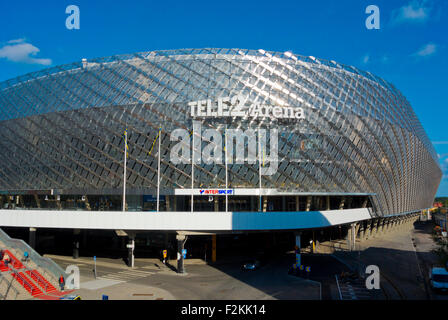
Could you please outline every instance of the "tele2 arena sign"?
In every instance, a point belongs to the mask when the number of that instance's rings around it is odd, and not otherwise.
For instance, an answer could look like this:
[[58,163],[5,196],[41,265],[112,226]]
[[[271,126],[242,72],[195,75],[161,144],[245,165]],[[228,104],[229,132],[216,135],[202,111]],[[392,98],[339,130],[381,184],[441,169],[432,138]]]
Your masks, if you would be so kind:
[[248,118],[255,119],[259,117],[261,118],[278,119],[295,119],[299,120],[305,118],[302,108],[283,106],[274,106],[264,105],[257,103],[250,103],[247,97],[240,94],[232,97],[222,97],[213,102],[211,99],[189,102],[191,116],[194,118],[199,117],[205,118],[230,117]]

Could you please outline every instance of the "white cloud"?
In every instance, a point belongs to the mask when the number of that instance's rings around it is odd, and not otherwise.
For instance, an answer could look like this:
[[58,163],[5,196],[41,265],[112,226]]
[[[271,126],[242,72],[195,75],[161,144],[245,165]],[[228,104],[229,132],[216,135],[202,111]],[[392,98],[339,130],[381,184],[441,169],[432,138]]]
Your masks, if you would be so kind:
[[425,57],[430,56],[436,53],[437,49],[437,45],[433,43],[428,43],[422,47],[416,52],[412,55],[414,56],[421,57]]
[[50,59],[38,58],[34,57],[41,51],[38,48],[29,43],[27,43],[25,39],[15,39],[7,42],[7,44],[0,48],[0,58],[5,58],[10,61],[15,62],[19,62],[31,64],[50,65],[53,61]]
[[448,155],[446,152],[445,154],[439,155],[439,159],[440,165],[443,175],[442,180],[448,179]]
[[427,21],[429,17],[432,10],[432,6],[430,5],[428,0],[412,0],[412,1],[398,9],[392,12],[391,19],[393,24],[399,24],[407,22],[423,22]]
[[369,63],[370,59],[370,58],[369,54],[367,54],[363,56],[362,59],[362,63],[365,64]]

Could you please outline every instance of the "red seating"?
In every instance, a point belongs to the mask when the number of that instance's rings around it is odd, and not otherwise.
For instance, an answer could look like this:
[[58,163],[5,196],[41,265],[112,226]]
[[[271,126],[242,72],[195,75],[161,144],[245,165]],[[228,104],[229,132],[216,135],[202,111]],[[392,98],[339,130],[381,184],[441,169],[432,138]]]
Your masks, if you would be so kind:
[[10,267],[5,265],[4,261],[0,261],[0,271],[3,272],[11,270]]
[[49,293],[57,291],[57,289],[47,280],[36,270],[29,270],[25,272],[47,293]]
[[11,274],[33,297],[39,296],[43,294],[42,290],[41,290],[33,284],[31,280],[28,278],[26,276],[23,272],[15,272]]

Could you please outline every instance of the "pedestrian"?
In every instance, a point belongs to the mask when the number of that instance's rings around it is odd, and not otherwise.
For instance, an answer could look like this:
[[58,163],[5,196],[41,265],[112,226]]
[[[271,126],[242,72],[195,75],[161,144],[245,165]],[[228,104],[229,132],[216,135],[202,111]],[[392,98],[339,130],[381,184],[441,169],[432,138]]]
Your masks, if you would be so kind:
[[64,291],[65,281],[64,277],[61,275],[59,279],[60,290],[63,291]]
[[24,253],[24,261],[27,262],[29,258],[29,254],[26,250]]
[[5,253],[3,257],[3,261],[4,261],[6,268],[10,262],[10,258],[8,254],[9,253]]

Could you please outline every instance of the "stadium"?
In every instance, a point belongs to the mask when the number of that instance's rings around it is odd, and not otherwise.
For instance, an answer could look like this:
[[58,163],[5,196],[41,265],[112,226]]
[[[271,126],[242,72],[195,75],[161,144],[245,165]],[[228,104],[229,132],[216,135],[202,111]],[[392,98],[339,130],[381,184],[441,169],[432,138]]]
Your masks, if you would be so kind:
[[297,54],[239,49],[186,49],[147,52],[80,61],[28,74],[0,83],[0,182],[1,226],[30,231],[30,242],[35,242],[36,229],[50,233],[69,229],[78,240],[80,232],[114,232],[132,240],[128,247],[133,253],[135,236],[161,234],[176,235],[181,250],[188,235],[212,235],[216,247],[216,235],[264,232],[286,232],[296,236],[296,245],[301,246],[300,236],[311,230],[324,230],[319,234],[325,238],[335,228],[353,231],[353,238],[389,222],[412,218],[431,207],[442,175],[436,152],[406,98],[390,83],[368,72],[335,62]]

